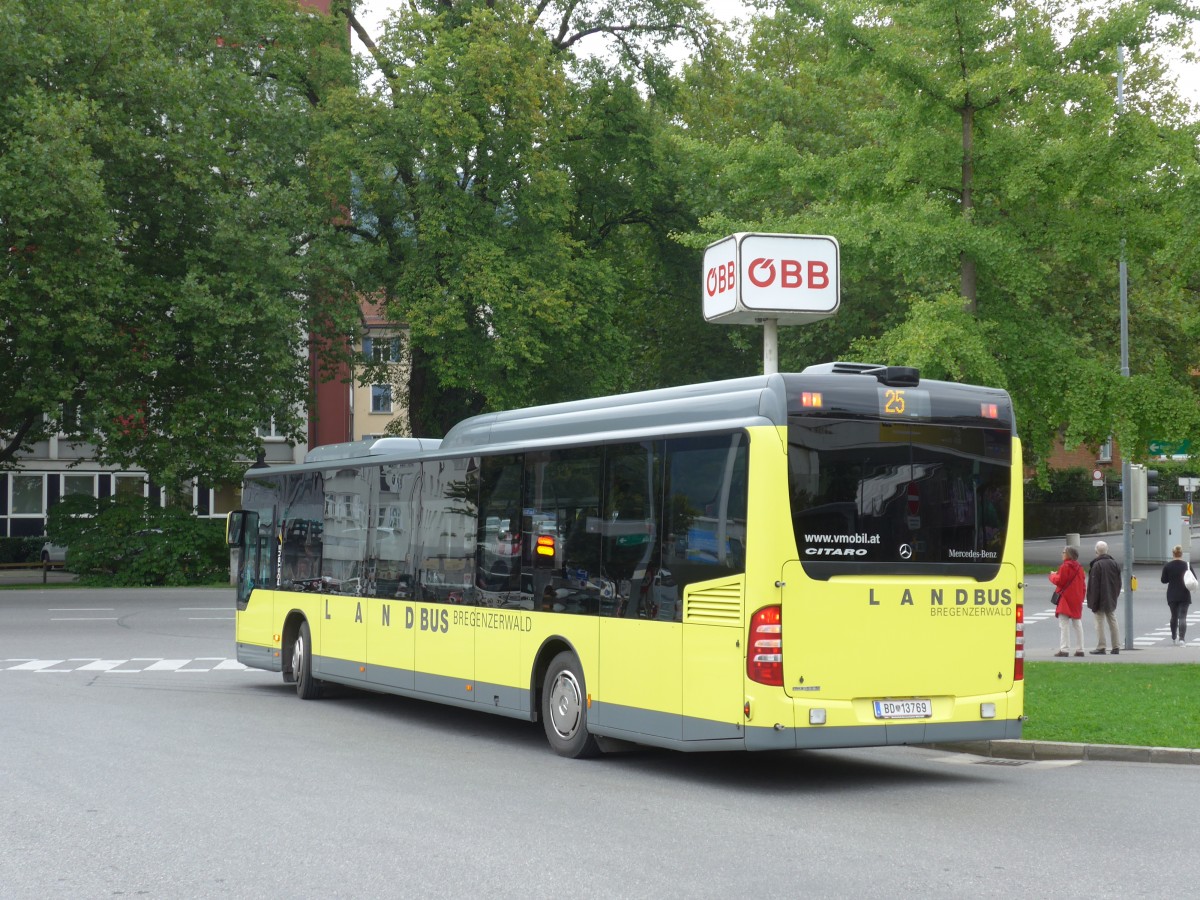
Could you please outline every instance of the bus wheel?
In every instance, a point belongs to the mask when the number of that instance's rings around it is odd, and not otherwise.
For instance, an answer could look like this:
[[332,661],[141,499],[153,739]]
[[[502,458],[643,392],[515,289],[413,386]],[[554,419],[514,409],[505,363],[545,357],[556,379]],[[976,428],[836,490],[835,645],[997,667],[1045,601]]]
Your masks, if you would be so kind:
[[291,670],[295,681],[298,696],[302,699],[316,699],[320,694],[320,686],[318,681],[312,677],[311,638],[309,626],[306,621],[301,623],[292,650],[292,666]]
[[595,737],[587,731],[587,698],[580,664],[573,653],[565,650],[554,657],[547,671],[543,685],[541,711],[545,733],[551,746],[558,755],[570,758],[584,758],[598,755],[599,749]]

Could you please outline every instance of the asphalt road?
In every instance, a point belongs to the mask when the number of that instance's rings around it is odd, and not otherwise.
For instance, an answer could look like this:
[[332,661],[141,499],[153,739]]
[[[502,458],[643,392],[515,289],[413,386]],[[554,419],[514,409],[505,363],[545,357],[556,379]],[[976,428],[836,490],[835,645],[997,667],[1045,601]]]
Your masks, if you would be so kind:
[[[275,675],[243,669],[232,661],[232,597],[228,590],[65,591],[0,591],[0,834],[0,894],[7,900],[140,896],[153,898],[294,897],[819,897],[1107,897],[1191,895],[1195,889],[1194,868],[1181,861],[1179,837],[1193,831],[1200,767],[1093,762],[994,760],[918,747],[794,753],[689,755],[646,749],[591,761],[568,761],[553,755],[536,725],[415,701],[339,690],[323,701],[303,702]],[[1098,831],[1109,849],[1096,852]]]

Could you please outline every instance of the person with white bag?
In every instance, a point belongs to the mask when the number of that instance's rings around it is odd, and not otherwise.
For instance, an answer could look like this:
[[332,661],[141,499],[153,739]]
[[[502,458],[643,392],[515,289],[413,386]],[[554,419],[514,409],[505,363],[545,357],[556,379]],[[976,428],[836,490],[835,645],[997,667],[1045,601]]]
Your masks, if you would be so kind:
[[1183,646],[1186,642],[1187,614],[1191,602],[1192,592],[1196,590],[1198,583],[1196,576],[1189,563],[1182,559],[1183,550],[1179,544],[1172,549],[1173,558],[1162,567],[1161,582],[1167,585],[1166,598],[1171,611],[1170,623],[1172,644],[1176,646]]

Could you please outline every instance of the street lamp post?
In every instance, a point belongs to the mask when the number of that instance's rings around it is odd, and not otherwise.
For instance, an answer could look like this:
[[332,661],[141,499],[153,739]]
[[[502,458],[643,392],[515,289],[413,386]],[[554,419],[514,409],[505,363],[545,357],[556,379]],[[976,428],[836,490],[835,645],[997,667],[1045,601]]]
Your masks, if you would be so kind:
[[[1133,553],[1132,528],[1132,470],[1128,446],[1122,446],[1122,513],[1124,550],[1123,579],[1125,600],[1124,611],[1125,650],[1133,650],[1132,634],[1133,630]],[[1120,246],[1119,274],[1120,309],[1121,373],[1123,378],[1130,378],[1129,355],[1127,270],[1125,255],[1125,240],[1122,236]],[[1123,83],[1124,47],[1118,46],[1117,103],[1116,107],[1118,120],[1123,112]]]

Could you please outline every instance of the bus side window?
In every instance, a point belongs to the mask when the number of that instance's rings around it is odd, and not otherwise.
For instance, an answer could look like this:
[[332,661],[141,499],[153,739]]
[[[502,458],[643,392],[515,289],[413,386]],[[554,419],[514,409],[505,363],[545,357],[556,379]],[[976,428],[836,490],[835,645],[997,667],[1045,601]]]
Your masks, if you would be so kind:
[[[601,536],[598,529],[603,451],[599,446],[579,449],[533,452],[526,455],[525,493],[523,508],[528,524],[523,549],[522,590],[531,593],[534,608],[545,611],[594,615],[599,611],[605,590],[601,569]],[[553,557],[539,566],[536,554],[553,550]]]
[[421,544],[418,551],[417,600],[474,605],[480,602],[477,588],[473,581],[477,526],[476,515],[479,487],[478,458],[470,457],[422,462],[419,507]]
[[320,580],[324,521],[323,479],[320,472],[310,473],[298,473],[286,476],[283,492],[283,509],[281,515],[281,563],[282,587],[295,586],[301,590],[314,585]]
[[276,516],[281,497],[282,479],[277,477],[248,480],[243,492],[243,504],[247,512],[247,527],[243,537],[243,546],[247,557],[242,567],[244,597],[254,588],[276,588],[276,561],[279,548]]
[[366,527],[371,477],[376,469],[357,466],[347,466],[326,472],[323,482],[324,498],[321,551],[321,588],[324,592],[362,595],[368,578],[364,565],[367,553],[367,532]]
[[[522,476],[524,462],[521,455],[483,457],[480,468],[480,492],[475,561],[475,585],[489,594],[509,595],[521,590],[521,550],[523,537]],[[514,598],[505,596],[488,605],[498,605]]]
[[382,466],[373,489],[372,507],[374,513],[368,551],[374,570],[370,593],[376,596],[403,599],[413,599],[415,557],[417,552],[415,540],[418,517],[418,494],[421,477],[421,464],[416,462]]
[[603,540],[603,569],[605,594],[601,604],[601,614],[635,618],[661,618],[661,607],[652,588],[660,568],[659,552],[660,512],[662,497],[662,443],[655,441],[635,444],[612,445],[606,448],[603,516],[598,526]]
[[684,585],[743,571],[745,564],[746,518],[748,501],[748,448],[744,435],[738,434],[677,439],[667,442],[667,500],[668,534],[664,544],[665,568],[669,569],[680,598]]

